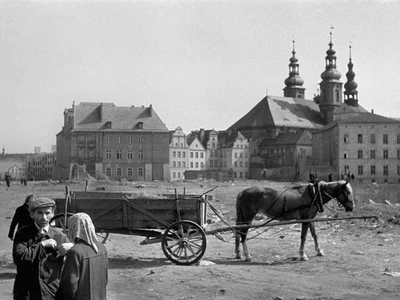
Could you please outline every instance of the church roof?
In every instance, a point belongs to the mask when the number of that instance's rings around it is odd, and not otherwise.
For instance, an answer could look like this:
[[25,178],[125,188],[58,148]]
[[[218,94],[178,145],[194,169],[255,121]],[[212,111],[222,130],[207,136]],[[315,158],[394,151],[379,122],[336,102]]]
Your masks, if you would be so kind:
[[243,128],[253,128],[270,126],[283,127],[291,127],[313,129],[317,129],[323,127],[325,123],[320,117],[318,105],[314,101],[310,100],[296,98],[272,96],[266,96],[251,110],[228,129],[239,130]]
[[[128,107],[118,107],[113,103],[95,103],[84,102],[74,106],[74,130],[82,131],[89,130],[99,130],[106,129],[105,124],[111,121],[111,128],[106,130],[116,131],[123,130],[134,130],[139,129],[143,131],[168,131],[165,125],[158,116],[153,109],[152,106],[148,107],[136,107],[132,106]],[[137,126],[141,123],[140,127]]]
[[348,104],[344,102],[335,110],[335,114],[339,114],[354,113],[367,113],[368,111],[360,105],[355,106],[351,105]]

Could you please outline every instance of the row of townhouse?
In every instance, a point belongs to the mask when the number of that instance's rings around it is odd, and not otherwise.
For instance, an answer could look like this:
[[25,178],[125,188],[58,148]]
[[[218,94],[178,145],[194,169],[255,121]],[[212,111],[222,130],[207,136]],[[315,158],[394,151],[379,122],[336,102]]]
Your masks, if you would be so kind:
[[231,132],[199,129],[199,131],[193,131],[186,136],[181,127],[177,127],[175,131],[170,132],[170,174],[171,180],[177,180],[201,178],[206,177],[221,180],[245,179],[249,177],[249,141],[239,132]]

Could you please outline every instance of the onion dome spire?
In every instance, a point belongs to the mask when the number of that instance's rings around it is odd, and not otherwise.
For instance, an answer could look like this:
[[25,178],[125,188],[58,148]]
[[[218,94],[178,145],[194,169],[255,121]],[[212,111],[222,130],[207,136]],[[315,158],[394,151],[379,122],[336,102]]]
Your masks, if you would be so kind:
[[344,92],[345,98],[345,103],[349,105],[356,106],[358,105],[358,93],[357,89],[358,85],[357,84],[354,80],[355,76],[355,74],[353,70],[353,65],[351,57],[351,44],[349,47],[349,55],[348,72],[346,73],[347,81],[344,86],[345,90]]
[[329,49],[326,51],[327,55],[325,59],[326,63],[326,67],[324,72],[320,75],[323,80],[338,80],[341,78],[341,74],[336,68],[336,51],[331,47],[333,46],[332,39],[332,32],[330,32],[330,38]]
[[289,77],[285,80],[285,84],[287,87],[294,86],[301,86],[304,84],[304,80],[299,76],[299,67],[298,60],[295,55],[296,54],[295,47],[295,41],[293,41],[293,46],[292,57],[290,58],[289,71]]
[[295,41],[293,39],[293,46],[292,57],[290,58],[289,69],[289,76],[284,82],[286,86],[284,89],[284,96],[286,97],[303,98],[304,100],[304,91],[305,89],[301,86],[304,84],[304,80],[299,76],[299,67],[298,60],[296,57],[295,45]]

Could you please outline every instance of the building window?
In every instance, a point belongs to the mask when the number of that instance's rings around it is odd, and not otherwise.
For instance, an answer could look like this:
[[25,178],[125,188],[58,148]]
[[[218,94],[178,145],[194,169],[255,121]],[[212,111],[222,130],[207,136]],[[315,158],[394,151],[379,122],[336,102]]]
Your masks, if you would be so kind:
[[139,141],[137,142],[142,143],[143,143],[143,137],[141,136],[139,136]]
[[117,143],[121,143],[121,136],[117,136]]
[[190,162],[190,168],[193,168],[193,162]]
[[210,160],[210,167],[214,167],[214,161],[212,160]]
[[127,153],[127,158],[129,159],[133,159],[133,151],[132,150],[128,150]]
[[358,150],[358,159],[362,159],[363,157],[363,150]]
[[349,135],[348,134],[344,134],[344,142],[345,144],[349,143]]
[[143,129],[143,122],[138,122],[137,125],[138,130],[139,129]]
[[111,159],[112,158],[111,151],[112,150],[106,150],[106,159]]
[[344,156],[344,159],[347,159],[348,157],[348,151],[344,151],[343,155],[344,154],[343,158]]
[[383,150],[383,157],[384,159],[388,159],[388,150]]
[[128,143],[131,144],[132,144],[133,140],[133,138],[134,137],[130,136],[128,138]]
[[400,134],[397,134],[397,144],[400,144]]
[[127,168],[127,177],[129,178],[133,177],[133,169],[131,168]]
[[375,175],[376,173],[376,166],[375,165],[371,165],[370,169],[371,175]]
[[105,135],[106,143],[111,143],[111,136],[107,135],[106,137]]
[[172,155],[175,159],[176,155],[176,151],[173,151]]
[[143,177],[144,175],[144,169],[140,167],[140,168],[137,169],[138,178],[139,177]]
[[204,153],[202,151],[200,154],[200,158],[204,158]]
[[121,150],[117,150],[116,157],[118,159],[122,159],[122,151]]
[[388,173],[388,166],[386,165],[387,166],[383,166],[383,175],[386,175],[387,177]]
[[197,162],[195,162],[195,167],[198,168],[199,167],[199,163]]
[[400,175],[400,166],[398,164],[397,169],[397,175]]
[[181,156],[181,152],[179,150],[177,153],[177,157],[180,158]]
[[383,134],[383,144],[388,144],[388,134]]
[[182,157],[185,158],[186,156],[186,152],[182,152]]
[[107,167],[109,168],[106,168],[106,176],[111,177],[112,173],[112,172],[111,168]]
[[237,161],[234,162],[234,167],[237,167]]
[[204,163],[202,162],[200,163],[201,169],[204,169]]
[[375,150],[371,150],[370,153],[370,157],[371,159],[375,159],[376,157]]
[[116,171],[116,176],[118,177],[122,177],[122,168],[117,168]]
[[358,134],[358,138],[357,139],[358,143],[362,143],[363,142],[363,138],[362,134]]
[[375,144],[376,143],[375,134],[371,134],[370,136],[370,140],[371,144]]
[[138,159],[142,160],[143,158],[143,150],[139,150],[138,153]]
[[182,167],[185,168],[186,167],[186,163],[184,162],[182,162]]
[[176,168],[176,162],[174,160],[173,164],[173,167]]
[[199,157],[199,153],[197,151],[195,154],[195,158],[198,158]]
[[173,172],[173,176],[171,177],[176,178],[176,174],[177,173]]
[[190,158],[193,158],[193,152],[190,152]]
[[363,175],[363,166],[358,166],[358,175]]

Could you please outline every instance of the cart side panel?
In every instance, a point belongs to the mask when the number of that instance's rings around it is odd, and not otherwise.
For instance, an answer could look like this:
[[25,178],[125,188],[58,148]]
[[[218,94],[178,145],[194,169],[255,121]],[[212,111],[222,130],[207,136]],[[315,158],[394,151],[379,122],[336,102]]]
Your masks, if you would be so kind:
[[[179,220],[188,220],[193,221],[202,226],[205,221],[205,204],[201,198],[195,198],[176,200],[171,198],[167,199],[122,199],[129,194],[121,193],[87,192],[76,192],[71,194],[71,203],[68,204],[68,212],[75,213],[80,212],[84,212],[91,216],[96,229],[101,230],[136,229],[137,228],[157,228],[162,229]],[[65,199],[56,199],[56,213],[62,213],[65,209]]]

